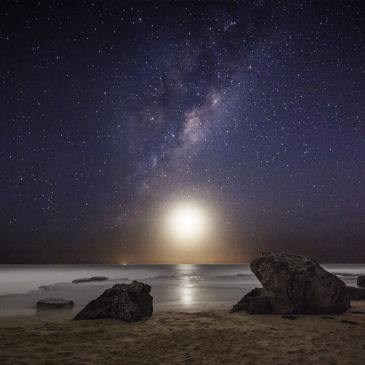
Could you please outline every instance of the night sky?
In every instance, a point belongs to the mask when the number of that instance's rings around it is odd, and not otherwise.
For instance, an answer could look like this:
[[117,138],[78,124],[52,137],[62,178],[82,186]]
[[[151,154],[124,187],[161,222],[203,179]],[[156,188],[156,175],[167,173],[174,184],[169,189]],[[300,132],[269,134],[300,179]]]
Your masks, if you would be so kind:
[[[148,1],[14,1],[1,1],[0,26],[0,263],[169,263],[182,262],[227,263],[247,262],[263,251],[283,251],[308,255],[324,262],[365,262],[365,87],[364,6],[362,1]],[[177,201],[193,201],[207,208],[214,217],[214,233],[206,251],[191,248],[182,254],[164,243],[159,230],[162,213]]]

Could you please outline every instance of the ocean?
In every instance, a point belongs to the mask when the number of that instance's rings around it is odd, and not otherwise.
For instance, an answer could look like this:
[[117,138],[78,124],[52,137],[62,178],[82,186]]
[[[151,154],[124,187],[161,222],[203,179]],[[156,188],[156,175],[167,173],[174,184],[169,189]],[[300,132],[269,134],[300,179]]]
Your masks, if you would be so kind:
[[[200,310],[212,307],[220,307],[229,308],[251,289],[260,285],[257,279],[252,273],[248,264],[226,265],[185,265],[40,265],[0,265],[0,316],[25,315],[37,315],[35,308],[37,300],[50,297],[55,298],[72,299],[75,304],[75,313],[105,290],[116,283],[128,283],[134,280],[139,280],[151,285],[152,289],[151,293],[154,298],[154,310]],[[356,278],[360,275],[365,275],[365,264],[322,264],[325,269],[335,274],[348,285],[356,286]],[[75,284],[72,280],[92,276],[105,276],[110,279],[106,281]]]

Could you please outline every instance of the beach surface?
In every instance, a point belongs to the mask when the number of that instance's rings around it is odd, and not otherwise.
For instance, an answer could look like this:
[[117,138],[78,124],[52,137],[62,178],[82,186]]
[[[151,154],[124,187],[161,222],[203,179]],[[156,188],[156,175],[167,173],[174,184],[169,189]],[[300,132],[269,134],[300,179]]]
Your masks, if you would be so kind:
[[247,364],[354,364],[359,365],[365,363],[365,302],[353,302],[350,310],[344,314],[331,316],[309,315],[299,316],[295,319],[286,319],[279,315],[251,315],[241,312],[230,314],[228,306],[222,305],[214,309],[195,311],[157,311],[153,316],[134,323],[127,323],[113,319],[106,319],[90,321],[71,321],[74,312],[66,312],[33,316],[13,317],[0,318],[0,364],[7,364]]

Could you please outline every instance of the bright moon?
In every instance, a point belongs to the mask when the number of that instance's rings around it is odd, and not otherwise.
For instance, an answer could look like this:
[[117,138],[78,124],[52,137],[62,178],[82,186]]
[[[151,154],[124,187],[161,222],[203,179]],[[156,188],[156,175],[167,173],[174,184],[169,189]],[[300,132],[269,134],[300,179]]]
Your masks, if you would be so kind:
[[198,206],[193,204],[188,203],[184,203],[178,205],[172,209],[168,215],[167,224],[170,235],[175,239],[179,241],[185,242],[189,242],[197,240],[203,237],[207,230],[208,222],[207,216],[204,210]]

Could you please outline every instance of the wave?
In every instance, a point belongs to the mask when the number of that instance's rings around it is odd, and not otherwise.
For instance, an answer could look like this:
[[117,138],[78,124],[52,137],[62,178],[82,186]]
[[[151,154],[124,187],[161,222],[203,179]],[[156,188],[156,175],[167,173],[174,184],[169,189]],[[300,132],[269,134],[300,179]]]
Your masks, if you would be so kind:
[[358,274],[354,273],[343,273],[337,272],[333,272],[331,273],[338,276],[349,277],[355,277],[359,276]]
[[187,274],[183,273],[185,274],[173,275],[175,274],[169,275],[159,275],[147,278],[150,280],[159,279],[169,280],[174,279],[180,280],[178,279],[189,279],[190,281],[211,280],[220,280],[225,279],[234,280],[238,280],[242,278],[250,278],[255,276],[251,273],[252,274],[246,273],[240,273],[229,275],[197,275]]

